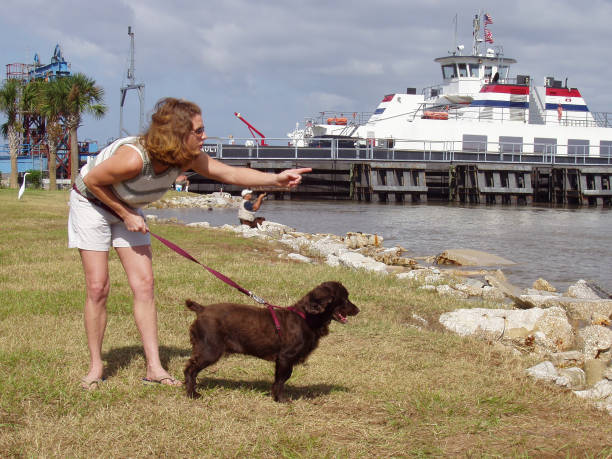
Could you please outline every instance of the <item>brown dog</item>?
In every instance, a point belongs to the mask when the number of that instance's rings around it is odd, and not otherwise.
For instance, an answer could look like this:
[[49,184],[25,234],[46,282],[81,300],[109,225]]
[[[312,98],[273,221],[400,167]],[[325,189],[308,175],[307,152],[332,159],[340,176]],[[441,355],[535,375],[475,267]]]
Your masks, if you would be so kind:
[[226,353],[241,353],[276,362],[275,379],[272,388],[272,396],[275,401],[286,401],[283,392],[285,382],[290,378],[294,365],[304,362],[312,351],[317,347],[320,338],[329,333],[328,327],[332,319],[345,324],[348,316],[355,316],[360,311],[348,298],[348,291],[340,282],[326,282],[321,284],[307,294],[290,308],[274,309],[280,325],[280,332],[276,331],[272,314],[265,308],[247,305],[226,303],[203,306],[190,300],[186,300],[186,306],[198,314],[190,329],[190,339],[192,346],[192,354],[184,370],[186,394],[193,398],[199,397],[196,387],[196,379],[199,372],[204,368],[216,362]]

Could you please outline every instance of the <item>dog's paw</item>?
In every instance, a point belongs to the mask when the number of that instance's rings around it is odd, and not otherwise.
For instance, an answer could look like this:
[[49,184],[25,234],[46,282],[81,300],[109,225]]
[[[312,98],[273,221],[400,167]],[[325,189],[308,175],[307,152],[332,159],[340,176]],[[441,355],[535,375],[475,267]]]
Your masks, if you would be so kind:
[[187,396],[192,399],[198,399],[202,397],[199,393],[195,391],[190,391],[192,392],[187,392]]
[[282,403],[288,403],[290,400],[287,396],[283,394],[278,394],[280,395],[273,395],[273,399],[275,402]]

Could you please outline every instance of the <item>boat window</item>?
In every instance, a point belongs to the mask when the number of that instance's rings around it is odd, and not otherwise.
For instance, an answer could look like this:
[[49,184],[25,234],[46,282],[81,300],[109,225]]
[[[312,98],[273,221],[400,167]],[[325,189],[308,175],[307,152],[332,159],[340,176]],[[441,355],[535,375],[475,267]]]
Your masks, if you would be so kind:
[[464,134],[463,137],[463,151],[476,152],[485,152],[487,149],[487,136],[478,135],[474,135]]
[[479,68],[480,68],[478,64],[468,64],[468,66],[470,73],[471,76],[477,78],[479,77]]
[[568,155],[577,156],[588,156],[589,152],[589,140],[575,139],[568,139]]
[[468,76],[467,71],[467,65],[464,63],[459,63],[458,66],[459,73],[459,77],[466,77]]
[[523,150],[523,137],[503,136],[499,136],[499,142],[500,152],[505,153],[521,153]]
[[455,64],[451,64],[447,65],[442,65],[443,77],[445,79],[456,78],[457,74]]
[[600,143],[600,156],[603,157],[612,157],[612,140],[608,141],[602,140]]
[[509,67],[507,66],[499,66],[498,69],[498,73],[499,73],[501,78],[503,79],[507,79],[508,77]]
[[484,78],[489,78],[489,80],[492,76],[492,67],[490,66],[485,66],[484,71]]
[[556,154],[557,139],[551,138],[534,138],[534,152],[537,153],[552,154]]

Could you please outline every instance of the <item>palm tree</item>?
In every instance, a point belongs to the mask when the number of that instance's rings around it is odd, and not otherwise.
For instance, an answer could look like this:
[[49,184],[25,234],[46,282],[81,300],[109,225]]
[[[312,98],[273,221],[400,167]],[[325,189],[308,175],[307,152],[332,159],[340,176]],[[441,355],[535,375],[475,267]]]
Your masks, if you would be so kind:
[[5,114],[7,121],[1,125],[1,132],[4,137],[8,139],[9,145],[9,152],[11,161],[10,188],[18,188],[18,169],[17,158],[19,150],[21,126],[19,113],[20,97],[22,86],[22,81],[15,79],[7,79],[0,89],[0,111]]
[[65,102],[65,122],[70,135],[71,177],[71,182],[74,183],[79,166],[79,158],[77,130],[81,123],[83,113],[89,113],[97,118],[101,118],[106,112],[107,107],[103,103],[104,90],[100,87],[96,85],[94,80],[81,73],[62,78],[58,80],[67,94]]
[[49,152],[48,162],[49,180],[49,190],[57,190],[56,178],[57,158],[57,149],[62,139],[64,131],[62,122],[66,107],[66,103],[67,95],[63,84],[59,78],[49,81],[38,80],[40,81],[30,83],[33,87],[35,95],[34,102],[36,112],[45,118],[46,122],[47,143]]

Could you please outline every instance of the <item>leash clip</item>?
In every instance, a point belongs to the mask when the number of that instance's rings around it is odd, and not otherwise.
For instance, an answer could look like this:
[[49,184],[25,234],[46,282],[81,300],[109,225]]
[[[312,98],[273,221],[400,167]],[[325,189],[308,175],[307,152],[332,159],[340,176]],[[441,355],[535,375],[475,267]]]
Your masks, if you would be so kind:
[[249,296],[255,301],[260,304],[266,304],[266,301],[262,298],[258,296],[252,292],[249,292]]

